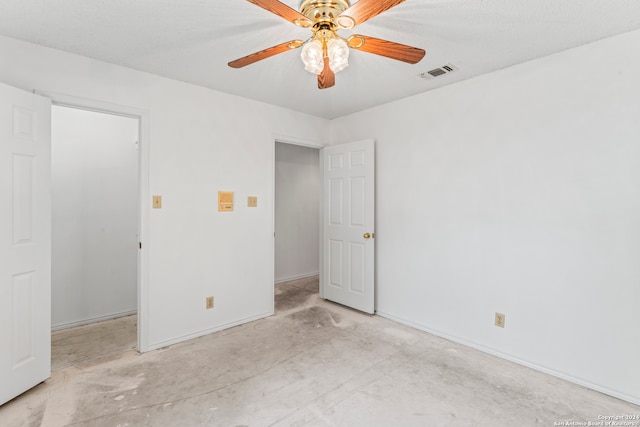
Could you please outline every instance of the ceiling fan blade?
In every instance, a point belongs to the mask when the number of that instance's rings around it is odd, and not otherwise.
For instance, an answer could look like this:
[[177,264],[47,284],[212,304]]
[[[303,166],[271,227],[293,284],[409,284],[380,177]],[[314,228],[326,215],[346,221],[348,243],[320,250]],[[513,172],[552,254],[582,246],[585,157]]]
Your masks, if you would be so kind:
[[287,20],[301,27],[307,28],[313,25],[313,22],[305,16],[281,2],[277,0],[246,0],[252,3]]
[[347,40],[349,47],[362,51],[379,55],[412,64],[418,63],[426,54],[425,50],[418,48],[389,41],[361,35],[352,35]]
[[406,0],[360,0],[354,4],[336,17],[336,21],[342,28],[352,28],[360,24],[405,1]]
[[329,65],[329,61],[328,57],[324,57],[324,67],[322,73],[318,75],[318,88],[323,89],[333,87],[335,84],[335,74],[331,69]]
[[292,40],[260,51],[235,60],[228,63],[229,66],[233,68],[241,68],[267,58],[299,47],[304,43],[302,40]]

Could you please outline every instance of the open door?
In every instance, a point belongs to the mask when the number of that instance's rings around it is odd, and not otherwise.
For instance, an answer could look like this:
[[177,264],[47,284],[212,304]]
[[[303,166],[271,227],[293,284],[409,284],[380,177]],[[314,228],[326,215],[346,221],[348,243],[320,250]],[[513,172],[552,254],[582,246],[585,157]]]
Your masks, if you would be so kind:
[[369,140],[324,147],[321,154],[323,198],[322,235],[321,297],[367,313],[374,313],[375,308],[374,281],[374,185],[375,181],[374,152],[374,142]]
[[50,377],[51,357],[51,311],[50,294],[51,260],[50,143],[51,102],[47,99],[0,83],[0,404],[4,403]]

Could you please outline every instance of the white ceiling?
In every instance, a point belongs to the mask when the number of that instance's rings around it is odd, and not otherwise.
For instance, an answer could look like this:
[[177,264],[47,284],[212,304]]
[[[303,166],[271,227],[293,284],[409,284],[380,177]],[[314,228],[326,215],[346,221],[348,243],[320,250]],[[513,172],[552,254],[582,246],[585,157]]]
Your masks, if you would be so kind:
[[[296,26],[244,0],[0,0],[0,34],[182,81],[273,104],[325,118],[334,118],[604,38],[640,28],[640,0],[408,0],[350,31],[340,30],[341,36],[357,33],[423,48],[428,53],[420,63],[413,65],[358,51],[351,51],[350,67],[336,75],[336,84],[332,89],[318,90],[315,76],[305,71],[299,58],[299,50],[284,53],[240,69],[228,68],[229,61],[292,39],[307,39],[311,32]],[[448,63],[455,65],[460,70],[431,80],[421,79],[419,74]],[[297,10],[299,0],[283,0],[285,4]],[[629,55],[638,55],[637,50],[630,47]]]

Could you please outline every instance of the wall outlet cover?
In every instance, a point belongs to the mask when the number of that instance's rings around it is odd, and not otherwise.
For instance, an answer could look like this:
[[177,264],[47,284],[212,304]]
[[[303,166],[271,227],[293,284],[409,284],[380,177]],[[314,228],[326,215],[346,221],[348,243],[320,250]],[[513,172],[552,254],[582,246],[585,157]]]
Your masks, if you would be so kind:
[[505,327],[505,314],[495,312],[495,326],[503,328]]

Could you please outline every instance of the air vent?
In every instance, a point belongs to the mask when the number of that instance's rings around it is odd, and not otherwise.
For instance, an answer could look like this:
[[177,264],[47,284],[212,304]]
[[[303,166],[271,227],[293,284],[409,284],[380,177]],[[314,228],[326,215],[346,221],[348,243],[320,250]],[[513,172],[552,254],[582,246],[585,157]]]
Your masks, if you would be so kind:
[[449,63],[441,67],[433,69],[423,73],[419,76],[426,79],[431,79],[459,70],[454,65]]

